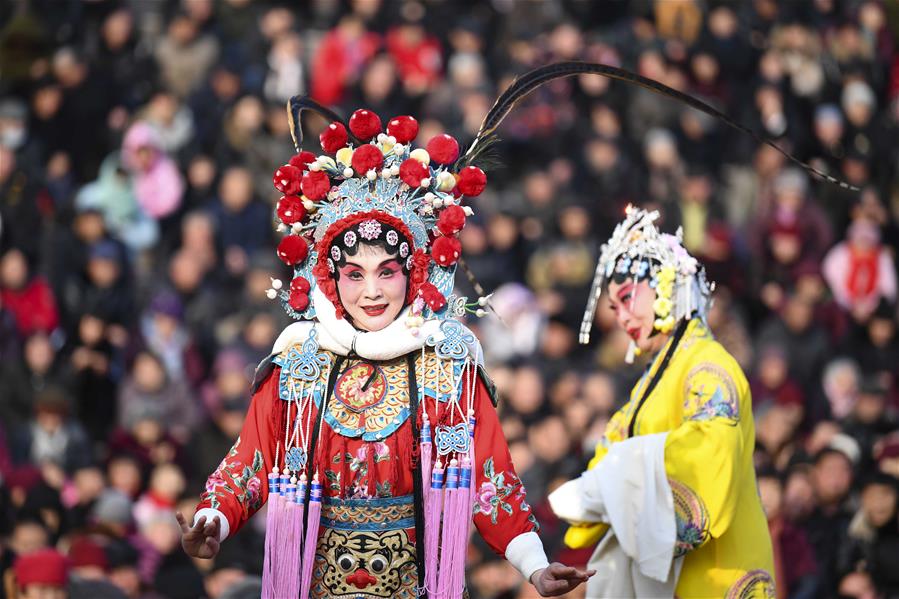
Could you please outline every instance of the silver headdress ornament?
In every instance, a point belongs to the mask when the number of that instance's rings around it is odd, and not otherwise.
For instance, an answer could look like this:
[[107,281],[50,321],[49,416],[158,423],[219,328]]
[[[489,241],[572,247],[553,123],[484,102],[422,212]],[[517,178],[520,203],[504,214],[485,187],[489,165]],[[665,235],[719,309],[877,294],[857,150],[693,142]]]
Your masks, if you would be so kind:
[[681,229],[674,235],[661,233],[655,224],[659,216],[657,211],[649,212],[628,204],[625,219],[617,225],[610,239],[602,247],[580,331],[580,343],[588,344],[597,303],[604,287],[616,274],[623,278],[628,277],[638,281],[648,279],[657,296],[653,306],[656,318],[654,324],[656,329],[664,333],[670,332],[678,321],[695,316],[705,319],[711,303],[711,294],[715,286],[707,281],[704,270],[697,260],[683,246]]

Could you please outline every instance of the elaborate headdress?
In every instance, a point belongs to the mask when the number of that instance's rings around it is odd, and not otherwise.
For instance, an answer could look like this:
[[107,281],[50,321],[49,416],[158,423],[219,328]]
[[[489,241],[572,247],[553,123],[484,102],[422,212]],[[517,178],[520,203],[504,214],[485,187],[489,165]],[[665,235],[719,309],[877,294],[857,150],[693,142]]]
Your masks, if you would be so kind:
[[[475,197],[483,191],[487,178],[480,168],[460,164],[458,142],[449,135],[437,135],[423,148],[413,149],[411,143],[418,134],[418,124],[412,116],[399,116],[388,120],[385,133],[378,115],[365,109],[355,111],[346,126],[336,115],[307,98],[295,97],[288,104],[292,134],[299,153],[273,174],[274,187],[284,194],[277,204],[281,230],[289,232],[278,245],[278,256],[288,265],[294,267],[294,277],[288,289],[274,289],[288,313],[296,319],[313,319],[317,308],[309,299],[317,287],[332,304],[339,319],[344,312],[337,298],[335,271],[362,243],[379,244],[398,256],[410,281],[406,300],[413,305],[410,318],[425,319],[444,309],[452,291],[455,268],[461,254],[461,244],[457,238],[471,210],[461,206],[462,196]],[[320,136],[321,146],[329,155],[318,156],[298,149],[302,138],[299,114],[308,108],[332,120]]]
[[[678,321],[696,316],[705,319],[714,285],[707,281],[703,267],[683,246],[681,229],[674,235],[661,233],[654,223],[660,214],[656,211],[650,212],[628,205],[625,219],[617,225],[610,239],[602,247],[580,333],[580,343],[588,343],[597,302],[604,287],[612,280],[623,281],[630,278],[636,281],[647,280],[658,296],[653,305],[655,314],[654,329],[668,334]],[[629,361],[634,350],[634,343],[630,342]]]

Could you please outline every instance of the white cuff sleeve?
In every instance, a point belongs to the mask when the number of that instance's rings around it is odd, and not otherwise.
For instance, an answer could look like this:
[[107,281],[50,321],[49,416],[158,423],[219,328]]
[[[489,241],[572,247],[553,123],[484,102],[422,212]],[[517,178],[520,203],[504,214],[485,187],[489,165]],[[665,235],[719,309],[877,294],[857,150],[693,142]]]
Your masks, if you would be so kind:
[[207,523],[212,521],[213,517],[218,517],[220,522],[219,539],[217,539],[221,542],[228,538],[230,531],[230,526],[228,520],[222,512],[213,508],[202,508],[195,513],[192,526],[196,524],[199,518],[205,516]]
[[587,478],[587,472],[580,477],[565,483],[549,494],[548,499],[551,509],[561,519],[571,524],[578,525],[590,524],[600,522],[608,523],[601,501],[585,501]]
[[525,578],[529,583],[531,575],[539,569],[546,568],[549,564],[543,545],[537,533],[533,532],[527,532],[514,537],[507,546],[505,553],[506,558]]

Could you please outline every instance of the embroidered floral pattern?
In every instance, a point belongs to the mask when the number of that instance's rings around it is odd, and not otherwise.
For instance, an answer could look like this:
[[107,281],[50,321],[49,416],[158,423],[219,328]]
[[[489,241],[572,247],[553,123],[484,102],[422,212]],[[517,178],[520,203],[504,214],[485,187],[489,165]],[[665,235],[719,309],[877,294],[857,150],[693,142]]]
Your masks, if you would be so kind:
[[776,596],[774,582],[770,574],[766,570],[757,569],[748,572],[735,582],[726,595],[726,599],[775,599]]
[[673,479],[669,479],[674,503],[677,537],[675,543],[675,556],[680,557],[702,545],[709,537],[709,517],[707,509],[700,497],[686,485]]
[[739,420],[738,394],[735,383],[726,370],[715,364],[709,363],[701,363],[688,373],[684,390],[685,394],[684,411],[690,420],[707,420],[719,417],[735,421]]
[[245,465],[235,458],[241,441],[239,437],[227,455],[222,461],[218,467],[207,480],[203,499],[208,498],[213,509],[220,509],[222,499],[227,494],[234,496],[244,513],[244,518],[249,517],[250,512],[257,510],[261,507],[261,491],[262,483],[257,475],[264,465],[262,452],[256,448],[254,452],[252,465]]
[[[513,512],[512,503],[517,502],[521,511],[530,512],[530,507],[526,501],[525,491],[518,476],[512,472],[495,472],[493,458],[489,457],[484,463],[484,476],[487,480],[482,483],[476,494],[476,500],[472,510],[475,515],[479,513],[489,516],[492,524],[497,524],[497,518],[501,510],[511,516]],[[529,516],[528,520],[535,526],[535,531],[538,527],[536,519]]]

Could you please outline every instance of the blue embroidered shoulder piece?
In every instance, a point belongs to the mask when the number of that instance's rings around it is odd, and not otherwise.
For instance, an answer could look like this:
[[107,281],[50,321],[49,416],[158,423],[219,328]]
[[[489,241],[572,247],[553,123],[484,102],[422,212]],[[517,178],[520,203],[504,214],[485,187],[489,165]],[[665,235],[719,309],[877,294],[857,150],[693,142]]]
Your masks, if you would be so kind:
[[287,401],[301,399],[293,393],[297,381],[308,383],[314,383],[320,381],[322,369],[330,365],[330,358],[325,352],[319,352],[316,329],[311,326],[309,335],[300,348],[294,346],[276,357],[273,362],[281,367],[279,382],[279,398]]

